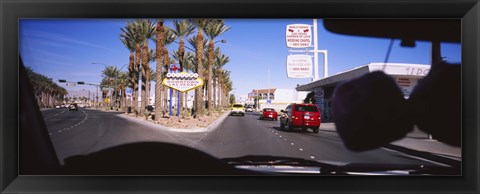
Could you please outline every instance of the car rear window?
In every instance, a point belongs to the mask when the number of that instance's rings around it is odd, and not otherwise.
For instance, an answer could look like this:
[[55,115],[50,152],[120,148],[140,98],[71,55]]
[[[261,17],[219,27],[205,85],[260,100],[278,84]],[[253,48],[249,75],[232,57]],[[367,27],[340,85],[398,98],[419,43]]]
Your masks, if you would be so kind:
[[264,109],[264,111],[276,111],[273,109]]
[[233,107],[238,108],[240,108],[244,106],[242,105],[236,104],[234,105],[233,106]]
[[316,106],[310,106],[298,105],[300,106],[296,106],[295,111],[304,112],[317,112],[318,110]]

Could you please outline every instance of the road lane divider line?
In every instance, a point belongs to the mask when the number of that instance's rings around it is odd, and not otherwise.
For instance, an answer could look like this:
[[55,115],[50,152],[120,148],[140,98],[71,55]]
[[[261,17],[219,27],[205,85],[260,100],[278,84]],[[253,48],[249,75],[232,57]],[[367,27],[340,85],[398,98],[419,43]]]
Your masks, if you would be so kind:
[[[74,125],[71,126],[63,129],[64,130],[69,130],[75,127],[79,126],[84,123],[84,120],[85,122],[88,118],[88,113],[86,113],[86,112],[82,110],[82,112],[83,112],[85,116],[82,120],[82,121],[79,122],[74,124]],[[63,130],[59,130],[58,133],[61,133],[62,131]]]
[[64,109],[62,112],[55,114],[54,115],[44,119],[44,120],[48,120],[49,119],[57,116],[64,113],[65,111]]

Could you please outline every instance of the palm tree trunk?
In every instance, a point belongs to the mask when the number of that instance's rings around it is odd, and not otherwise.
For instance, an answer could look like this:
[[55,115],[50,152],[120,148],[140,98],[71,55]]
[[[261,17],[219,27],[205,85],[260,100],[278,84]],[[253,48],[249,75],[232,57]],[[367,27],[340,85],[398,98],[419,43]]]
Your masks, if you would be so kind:
[[163,109],[162,102],[162,94],[161,96],[163,86],[162,85],[162,78],[163,72],[162,68],[164,65],[162,62],[163,53],[164,47],[164,31],[163,20],[159,20],[157,21],[156,36],[156,74],[155,95],[155,113],[156,117],[154,118],[158,121],[161,117],[161,114]]
[[146,105],[145,104],[146,94],[145,85],[146,81],[146,77],[143,73],[145,72],[142,72],[141,93],[141,101],[139,109],[139,114],[142,115],[144,114],[144,110]]
[[[203,57],[203,46],[202,42],[204,38],[203,35],[202,30],[199,30],[196,39],[195,43],[196,45],[196,51],[197,67],[197,71],[198,77],[203,78],[205,78],[203,72],[203,65],[202,61]],[[198,117],[203,117],[204,103],[203,87],[199,87],[196,91],[196,101],[195,99],[196,105],[196,113]]]
[[145,110],[147,105],[149,104],[149,98],[150,96],[149,91],[150,71],[149,65],[148,62],[148,41],[149,40],[145,41],[143,48],[143,56],[142,60],[143,68],[143,73],[144,77],[143,80],[145,87],[145,89],[142,94],[142,100],[141,115],[143,115],[146,110]]
[[130,80],[130,84],[132,87],[133,91],[131,100],[129,104],[131,108],[132,107],[133,109],[133,104],[135,97],[135,82],[136,78],[135,73],[134,54],[135,53],[131,52],[129,58],[129,68],[128,66]]
[[[135,63],[136,73],[137,77],[141,77],[139,76],[140,72],[140,63],[141,57],[140,59],[141,51],[140,46],[137,42],[135,52],[136,53],[135,60],[136,60]],[[139,93],[138,90],[139,87],[142,88],[142,86],[138,86],[138,79],[136,79],[135,82],[136,82],[135,85],[136,86],[134,91],[135,95],[136,93],[134,102],[135,112],[138,113],[139,113],[140,110],[138,106]]]
[[[164,75],[165,77],[169,70],[169,59],[167,47],[163,49],[164,59]],[[165,112],[168,112],[168,87],[164,87],[164,91],[163,89],[164,95],[163,94],[164,102],[164,109],[161,111],[165,110]]]
[[211,116],[213,112],[213,101],[212,97],[213,91],[213,69],[214,51],[214,44],[213,40],[210,40],[208,48],[208,84],[207,91],[208,111],[208,115]]
[[218,79],[212,78],[214,79],[213,84],[213,89],[212,87],[213,91],[213,103],[215,109],[217,106],[217,99],[216,94],[217,94],[216,90],[217,86],[216,80]]

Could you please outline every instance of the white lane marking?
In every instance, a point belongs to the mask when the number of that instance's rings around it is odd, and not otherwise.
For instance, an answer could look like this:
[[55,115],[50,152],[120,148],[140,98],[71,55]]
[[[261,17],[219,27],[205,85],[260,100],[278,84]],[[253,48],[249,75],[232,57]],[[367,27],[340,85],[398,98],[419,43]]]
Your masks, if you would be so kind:
[[280,135],[279,137],[281,138],[283,136]]
[[44,120],[48,120],[49,119],[57,116],[64,113],[65,111],[64,109],[62,112],[55,114],[52,116],[44,119]]
[[303,151],[303,149],[301,148],[298,149],[301,151]]
[[311,159],[315,159],[315,157],[314,156],[310,156]]
[[[69,127],[62,129],[65,130],[69,130],[80,125],[84,123],[84,121],[86,121],[88,117],[88,113],[87,113],[83,110],[81,111],[85,114],[85,118],[81,121]],[[63,130],[58,130],[58,133],[61,133],[62,131]]]
[[292,147],[294,144],[295,143],[291,143]]

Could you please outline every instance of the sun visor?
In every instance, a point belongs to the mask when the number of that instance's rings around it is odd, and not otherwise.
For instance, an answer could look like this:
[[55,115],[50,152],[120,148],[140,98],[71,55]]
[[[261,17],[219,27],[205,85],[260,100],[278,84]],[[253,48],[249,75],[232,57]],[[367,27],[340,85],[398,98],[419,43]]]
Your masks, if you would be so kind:
[[405,40],[410,41],[428,41],[451,42],[461,42],[461,19],[324,19],[324,25],[327,30],[334,33],[349,35],[359,36],[374,37]]

